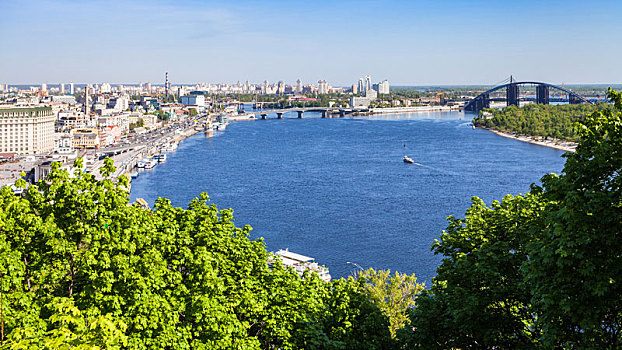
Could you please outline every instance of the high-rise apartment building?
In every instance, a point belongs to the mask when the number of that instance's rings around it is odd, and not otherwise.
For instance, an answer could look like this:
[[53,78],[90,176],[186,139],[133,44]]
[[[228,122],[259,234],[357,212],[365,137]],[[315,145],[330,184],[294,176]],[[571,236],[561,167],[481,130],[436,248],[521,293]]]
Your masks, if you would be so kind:
[[65,85],[64,83],[60,83],[59,86],[59,90],[60,94],[65,94]]
[[70,84],[70,94],[73,94],[71,95],[75,94],[75,89],[74,84],[72,81]]
[[321,80],[319,81],[318,82],[318,94],[328,94],[328,85],[326,81],[325,80]]
[[359,78],[358,85],[358,93],[363,93],[365,91],[364,80],[363,78]]
[[51,107],[32,107],[0,106],[0,153],[37,154],[47,153],[53,150],[54,146],[54,132],[55,116]]
[[386,80],[381,81],[383,82],[378,83],[378,90],[377,90],[379,94],[389,94],[390,89],[389,86],[389,82]]
[[368,74],[366,77],[365,75],[365,89],[364,91],[372,90],[372,87],[371,78]]
[[303,93],[302,92],[302,83],[300,79],[299,78],[296,82],[296,87],[295,92],[299,94]]

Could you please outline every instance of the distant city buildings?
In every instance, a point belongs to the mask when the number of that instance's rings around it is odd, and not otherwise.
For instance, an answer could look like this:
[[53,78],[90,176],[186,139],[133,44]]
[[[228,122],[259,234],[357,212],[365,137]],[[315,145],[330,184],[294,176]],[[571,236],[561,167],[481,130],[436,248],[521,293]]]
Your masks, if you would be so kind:
[[185,106],[193,105],[196,106],[204,107],[205,105],[205,96],[203,95],[190,95],[188,96],[182,96],[179,102]]

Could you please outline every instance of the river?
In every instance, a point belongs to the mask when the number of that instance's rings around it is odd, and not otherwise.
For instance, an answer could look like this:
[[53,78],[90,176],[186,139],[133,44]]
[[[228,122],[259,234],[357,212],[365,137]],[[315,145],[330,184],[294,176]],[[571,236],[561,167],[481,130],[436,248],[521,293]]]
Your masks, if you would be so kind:
[[[263,237],[268,250],[273,251],[283,248],[312,257],[329,267],[333,278],[346,277],[356,269],[356,265],[416,274],[419,280],[429,284],[441,259],[430,251],[430,246],[446,226],[448,214],[463,217],[472,196],[478,196],[488,204],[508,193],[515,194],[527,192],[530,185],[549,172],[560,172],[564,163],[563,152],[498,136],[485,130],[471,129],[470,116],[459,112],[432,112],[425,113],[382,115],[368,117],[324,119],[313,113],[305,113],[304,119],[297,119],[295,113],[286,113],[283,120],[273,119],[231,123],[225,131],[210,138],[198,134],[183,141],[175,153],[169,153],[167,162],[140,174],[132,183],[131,199],[144,198],[151,206],[158,196],[169,198],[175,206],[186,207],[190,200],[205,190],[219,208],[233,208],[237,226],[249,224],[253,227],[251,238]],[[403,164],[403,155],[413,158],[417,164]]]

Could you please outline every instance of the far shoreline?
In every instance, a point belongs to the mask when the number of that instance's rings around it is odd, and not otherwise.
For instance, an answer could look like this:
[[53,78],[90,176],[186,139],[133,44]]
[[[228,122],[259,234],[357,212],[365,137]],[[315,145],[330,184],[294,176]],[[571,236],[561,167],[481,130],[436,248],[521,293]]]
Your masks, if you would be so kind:
[[574,153],[576,150],[577,143],[570,141],[561,140],[552,138],[545,140],[541,137],[528,136],[505,132],[485,127],[477,127],[491,132],[499,136],[537,145],[551,148]]

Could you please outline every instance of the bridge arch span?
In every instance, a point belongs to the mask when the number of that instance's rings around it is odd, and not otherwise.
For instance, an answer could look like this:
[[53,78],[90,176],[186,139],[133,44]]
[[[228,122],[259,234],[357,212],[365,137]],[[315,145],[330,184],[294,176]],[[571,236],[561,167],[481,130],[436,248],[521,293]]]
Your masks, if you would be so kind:
[[482,109],[490,107],[490,93],[494,92],[501,89],[507,89],[506,96],[507,105],[518,105],[519,99],[519,85],[536,85],[536,103],[549,104],[549,89],[553,88],[568,94],[568,100],[570,104],[588,103],[592,103],[584,97],[576,93],[562,87],[556,85],[543,82],[529,81],[521,81],[519,82],[512,82],[496,86],[480,94],[468,102],[464,107],[464,111],[479,113]]

